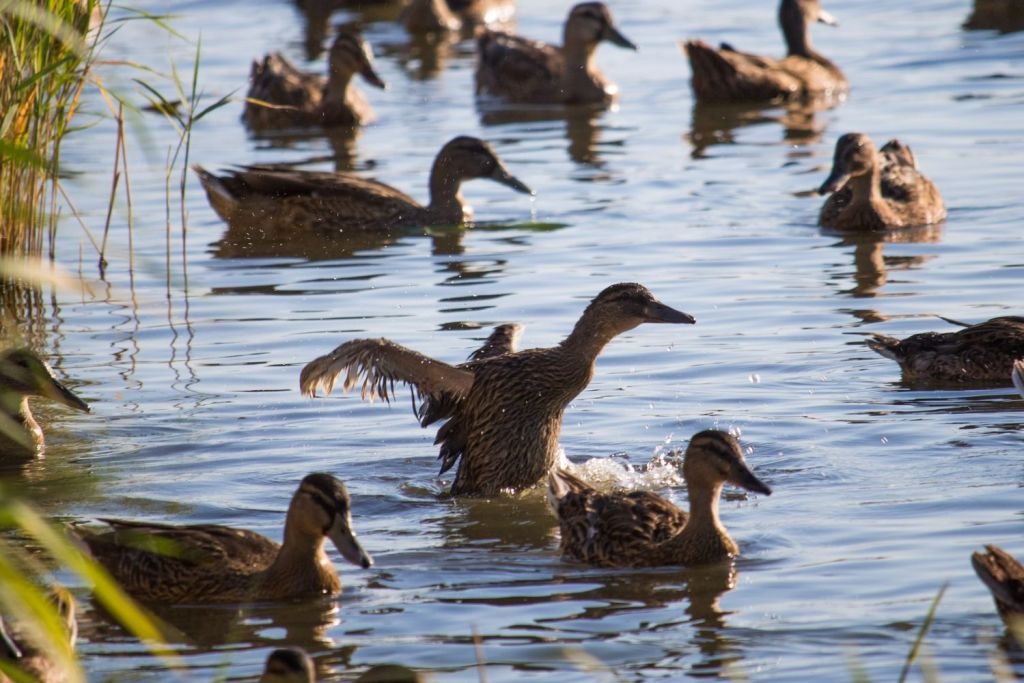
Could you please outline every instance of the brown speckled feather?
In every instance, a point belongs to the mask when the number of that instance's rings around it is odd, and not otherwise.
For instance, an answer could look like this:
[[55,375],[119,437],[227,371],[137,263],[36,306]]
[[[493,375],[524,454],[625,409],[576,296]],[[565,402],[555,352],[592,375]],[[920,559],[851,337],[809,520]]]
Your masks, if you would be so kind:
[[533,103],[561,102],[566,96],[560,82],[564,69],[564,59],[556,46],[498,31],[481,31],[477,38],[477,92],[488,92],[514,102]]
[[816,21],[835,23],[821,8],[817,0],[781,0],[779,20],[789,50],[784,58],[777,59],[739,51],[726,44],[716,49],[704,41],[694,40],[683,43],[682,48],[691,63],[693,93],[698,101],[709,103],[754,101],[787,101],[837,97],[844,94],[849,86],[839,67],[811,48],[810,24]]
[[1011,555],[995,545],[985,545],[987,553],[974,552],[971,557],[972,565],[978,576],[991,592],[1000,617],[1009,625],[1011,620],[1024,620],[1024,566]]
[[948,333],[927,332],[913,335],[902,340],[878,334],[867,340],[867,345],[878,353],[899,363],[905,380],[926,383],[971,383],[1010,386],[1015,361],[1024,357],[1024,317],[1004,316]]
[[341,373],[347,373],[346,389],[362,383],[365,397],[391,399],[395,381],[410,384],[424,400],[417,413],[423,426],[447,419],[437,432],[442,472],[459,462],[451,493],[467,495],[486,495],[533,486],[543,478],[556,461],[561,420],[566,406],[589,384],[597,355],[613,337],[644,322],[692,323],[694,318],[659,303],[647,289],[635,283],[622,283],[603,290],[586,309],[570,335],[558,346],[493,355],[452,367],[385,340],[357,340],[343,344],[327,355],[310,362],[300,374],[300,390],[310,396],[320,388],[328,391]]

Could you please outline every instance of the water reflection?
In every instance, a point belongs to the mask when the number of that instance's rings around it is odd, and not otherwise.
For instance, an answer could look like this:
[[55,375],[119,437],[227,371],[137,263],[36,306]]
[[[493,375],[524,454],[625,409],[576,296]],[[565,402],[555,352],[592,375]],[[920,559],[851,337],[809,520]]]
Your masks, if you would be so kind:
[[602,128],[599,124],[599,120],[606,112],[606,107],[594,105],[583,105],[570,107],[530,106],[493,106],[489,101],[479,100],[478,105],[481,123],[486,126],[496,126],[512,124],[526,124],[551,121],[566,121],[565,135],[568,142],[567,150],[571,160],[579,164],[600,168],[605,164],[598,151]]
[[975,0],[973,10],[964,24],[964,28],[972,30],[995,30],[1001,33],[1006,33],[1024,30],[1024,0]]
[[[878,296],[879,290],[887,283],[891,271],[901,271],[917,269],[935,257],[931,255],[884,255],[884,245],[888,243],[938,243],[942,236],[942,224],[938,224],[881,232],[872,232],[843,234],[841,240],[833,246],[844,247],[853,246],[853,286],[839,289],[838,294],[859,298],[869,298]],[[832,279],[837,280],[849,278],[850,273],[834,273]]]
[[413,80],[429,80],[440,76],[450,59],[457,57],[464,58],[472,58],[474,51],[473,43],[460,43],[462,38],[458,32],[411,34],[408,41],[399,43],[381,43],[379,47],[382,55],[393,58]]
[[468,547],[481,547],[517,551],[550,551],[557,522],[541,492],[535,488],[518,497],[498,497],[491,499],[460,498],[451,500],[448,514],[435,521],[443,534],[445,548],[462,549]]
[[[292,168],[329,161],[333,162],[334,170],[346,172],[357,170],[357,162],[358,158],[356,144],[362,134],[362,126],[341,126],[336,127],[313,129],[293,129],[285,131],[268,131],[251,133],[252,138],[258,145],[257,149],[270,150],[301,148],[325,138],[332,151],[331,155],[320,155],[291,162],[277,162],[267,165],[277,168]],[[368,162],[363,167],[372,169],[372,162]]]
[[781,124],[783,128],[782,142],[791,145],[807,146],[819,142],[826,128],[816,121],[816,113],[835,107],[835,101],[819,100],[782,104],[707,104],[698,102],[693,106],[691,129],[684,137],[692,145],[691,157],[695,159],[705,158],[709,147],[720,144],[733,144],[737,142],[734,132],[738,128],[769,123]]
[[304,26],[303,31],[305,56],[308,61],[316,60],[323,52],[325,40],[329,32],[330,19],[333,13],[343,10],[357,13],[360,24],[381,21],[397,21],[403,4],[402,0],[295,0],[296,9],[303,15]]

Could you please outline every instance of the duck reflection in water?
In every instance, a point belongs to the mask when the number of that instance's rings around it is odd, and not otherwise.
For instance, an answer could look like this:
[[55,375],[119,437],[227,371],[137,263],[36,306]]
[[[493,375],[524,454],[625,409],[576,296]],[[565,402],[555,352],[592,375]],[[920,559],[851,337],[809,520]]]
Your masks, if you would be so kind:
[[[912,254],[884,255],[885,244],[939,243],[942,237],[942,225],[926,225],[885,232],[844,233],[841,239],[832,246],[842,248],[853,247],[853,260],[854,270],[852,274],[844,266],[830,275],[829,279],[839,284],[838,294],[858,298],[877,298],[881,289],[888,281],[892,271],[905,271],[918,269],[935,257],[931,255],[916,255]],[[852,275],[853,287],[844,286]]]
[[696,159],[706,158],[710,148],[716,145],[738,143],[737,129],[768,124],[778,124],[782,126],[782,134],[778,144],[786,144],[788,157],[807,155],[806,147],[821,141],[825,128],[816,119],[816,114],[834,107],[837,103],[824,100],[811,100],[769,104],[743,103],[708,103],[695,102],[692,112],[691,129],[683,138],[691,145],[691,158]]
[[323,46],[330,27],[330,18],[335,13],[343,10],[357,14],[358,23],[363,24],[382,21],[392,22],[398,20],[405,0],[295,0],[296,9],[302,14],[304,22],[304,40],[305,56],[308,61],[316,60],[323,52]]
[[591,105],[580,105],[565,107],[537,107],[509,105],[494,106],[492,102],[478,101],[481,123],[485,126],[503,126],[510,125],[521,129],[526,124],[549,122],[556,124],[564,120],[568,156],[575,163],[601,169],[606,165],[600,150],[622,147],[625,143],[623,138],[602,142],[602,133],[606,132],[606,127],[601,121],[607,111],[608,107]]

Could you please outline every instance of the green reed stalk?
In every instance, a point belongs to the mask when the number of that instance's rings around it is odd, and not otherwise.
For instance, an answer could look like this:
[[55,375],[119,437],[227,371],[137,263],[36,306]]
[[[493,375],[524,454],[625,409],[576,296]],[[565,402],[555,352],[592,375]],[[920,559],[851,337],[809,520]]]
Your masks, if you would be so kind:
[[69,131],[91,63],[91,46],[88,40],[90,24],[99,7],[98,0],[0,0],[0,254],[41,255],[45,234],[51,233],[56,221],[56,203],[60,142]]

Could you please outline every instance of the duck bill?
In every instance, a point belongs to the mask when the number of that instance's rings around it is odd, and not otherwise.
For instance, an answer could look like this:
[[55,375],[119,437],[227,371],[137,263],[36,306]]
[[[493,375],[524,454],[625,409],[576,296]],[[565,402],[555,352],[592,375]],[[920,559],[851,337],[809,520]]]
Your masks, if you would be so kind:
[[834,169],[818,190],[818,193],[822,195],[835,192],[844,186],[850,178],[850,174],[838,169]]
[[89,406],[69,389],[54,378],[50,378],[41,392],[42,396],[58,402],[72,408],[86,412],[90,412]]
[[502,165],[498,164],[488,178],[522,193],[533,195],[534,193],[532,189],[513,175],[509,173],[507,169]]
[[654,301],[647,304],[644,310],[645,322],[654,323],[689,324],[693,324],[696,322],[694,317],[686,313],[679,311],[657,301]]
[[839,25],[835,17],[823,9],[819,9],[819,13],[816,20],[820,23],[835,27]]
[[609,24],[605,26],[603,33],[602,38],[620,47],[636,51],[638,49],[636,45],[622,34],[617,28]]
[[328,532],[327,535],[338,551],[347,561],[354,565],[367,569],[373,564],[373,559],[362,547],[358,541],[349,521],[344,519],[341,515],[337,515],[335,520]]
[[386,89],[388,84],[381,78],[374,68],[373,63],[368,60],[360,71],[361,76],[368,84],[381,89]]
[[772,491],[771,488],[761,481],[750,469],[743,465],[738,465],[729,480],[733,484],[749,491],[766,495],[771,495]]

